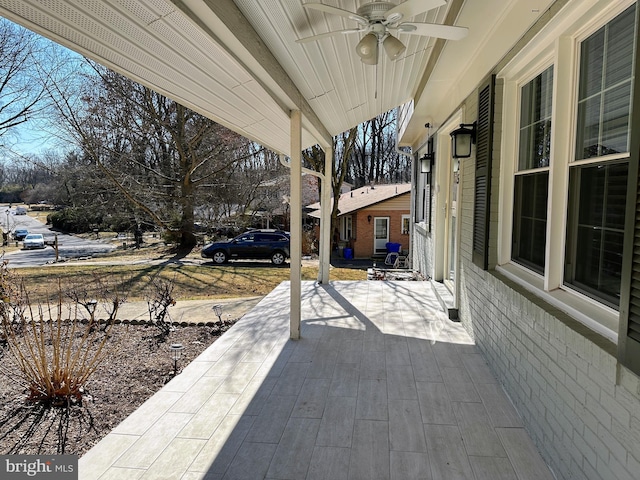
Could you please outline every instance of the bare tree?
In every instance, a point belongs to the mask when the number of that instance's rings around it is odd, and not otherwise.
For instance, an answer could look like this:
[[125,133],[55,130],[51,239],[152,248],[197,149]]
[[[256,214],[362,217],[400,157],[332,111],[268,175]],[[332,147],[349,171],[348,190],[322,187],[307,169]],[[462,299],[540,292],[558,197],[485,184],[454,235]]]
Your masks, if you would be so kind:
[[358,129],[358,134],[352,157],[350,161],[347,179],[359,187],[372,183],[397,182],[405,182],[410,180],[410,163],[407,157],[396,152],[396,133],[395,129],[396,111],[390,110],[361,124]]
[[52,48],[50,44],[34,33],[19,26],[5,19],[0,18],[0,136],[5,144],[12,139],[7,138],[10,132],[17,138],[16,127],[26,122],[31,118],[38,115],[45,106],[43,102],[49,82],[59,66],[50,55]]
[[[359,127],[355,127],[333,138],[333,146],[334,156],[332,164],[332,176],[331,181],[332,195],[334,199],[339,198],[342,186],[349,168],[349,164],[352,157],[354,147],[358,134]],[[307,164],[314,170],[318,172],[323,172],[326,159],[324,152],[317,144],[303,152],[303,160]],[[336,232],[338,226],[337,222],[338,210],[338,202],[334,201],[332,206],[331,219],[332,232]],[[320,192],[322,180],[319,180],[318,187]]]
[[86,158],[91,160],[124,199],[144,216],[148,217],[158,226],[174,234],[180,248],[189,249],[195,245],[194,224],[194,212],[197,202],[199,188],[215,186],[237,160],[246,153],[248,140],[170,99],[96,64],[91,64],[95,75],[88,77],[79,100],[69,95],[57,84],[51,95],[61,117]]
[[271,194],[278,191],[277,178],[282,172],[277,155],[261,146],[249,141],[243,148],[242,152],[236,152],[236,161],[217,176],[215,184],[211,184],[209,188],[201,189],[202,204],[207,206],[208,218],[213,223],[217,223],[226,218],[242,215],[248,224],[252,223],[257,212],[264,211],[271,212],[277,205],[272,201]]

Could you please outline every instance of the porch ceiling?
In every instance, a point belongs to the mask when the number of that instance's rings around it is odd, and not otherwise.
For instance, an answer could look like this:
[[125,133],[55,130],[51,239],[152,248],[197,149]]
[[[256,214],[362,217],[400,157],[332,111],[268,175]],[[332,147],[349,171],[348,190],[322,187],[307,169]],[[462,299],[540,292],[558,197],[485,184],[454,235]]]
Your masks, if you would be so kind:
[[[64,45],[166,95],[228,127],[278,152],[290,154],[289,110],[297,109],[303,113],[303,147],[318,143],[327,144],[332,136],[403,103],[415,100],[416,110],[403,140],[410,145],[425,133],[421,127],[427,120],[437,124],[474,87],[469,78],[489,69],[546,9],[552,0],[486,0],[482,2],[451,0],[445,5],[413,17],[411,21],[454,24],[468,27],[470,32],[466,39],[454,42],[410,35],[398,36],[408,49],[393,63],[382,53],[378,67],[364,65],[353,50],[361,35],[341,35],[306,44],[294,43],[297,39],[330,31],[356,27],[356,23],[346,18],[303,8],[303,0],[56,0],[0,0],[0,14]],[[326,4],[352,11],[365,2],[361,0],[321,0]]]

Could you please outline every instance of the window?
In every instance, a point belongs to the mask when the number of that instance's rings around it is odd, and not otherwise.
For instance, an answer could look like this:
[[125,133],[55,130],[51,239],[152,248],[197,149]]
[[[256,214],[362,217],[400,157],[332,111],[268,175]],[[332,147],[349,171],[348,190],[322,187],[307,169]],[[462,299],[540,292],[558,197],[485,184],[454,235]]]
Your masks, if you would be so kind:
[[344,241],[348,241],[352,239],[352,215],[346,215],[340,218],[340,240]]
[[551,129],[553,74],[553,65],[544,72],[526,84],[521,90],[518,168],[514,184],[514,208],[512,250],[512,259],[516,262],[544,275],[546,239],[548,186],[551,143]]
[[580,70],[575,160],[593,160],[593,162],[570,165],[569,182],[569,212],[567,221],[564,284],[617,309],[619,305],[621,278],[629,146],[630,136],[630,107],[632,100],[633,67],[635,36],[635,4],[586,39],[580,46]]
[[567,248],[565,266],[565,282],[581,292],[594,297],[615,308],[619,306],[626,200],[628,162],[616,163],[608,163],[572,168],[569,182],[570,202],[567,237]]
[[633,63],[635,39],[635,4],[585,40],[580,47],[580,70],[577,137],[576,138],[576,160],[586,159],[629,151],[630,124],[629,120],[633,77]]
[[515,183],[514,225],[513,234],[512,259],[516,262],[544,275],[546,239],[548,182],[549,176],[548,171],[538,173],[516,176]]
[[401,233],[404,235],[408,235],[410,230],[410,216],[408,215],[404,215],[403,213],[401,221]]
[[554,29],[546,44],[536,44],[522,50],[516,60],[499,72],[498,78],[504,81],[501,98],[497,99],[502,130],[500,180],[503,186],[498,204],[497,269],[549,302],[611,339],[615,339],[618,328],[623,326],[630,259],[623,261],[622,255],[629,255],[630,247],[623,228],[633,213],[628,211],[628,180],[634,174],[638,126],[632,125],[631,105],[635,103],[636,68],[637,2],[626,0],[605,5],[597,12],[586,9],[563,29]]
[[414,171],[416,180],[416,194],[414,200],[415,204],[414,208],[415,216],[415,222],[420,223],[425,222],[428,227],[430,223],[431,203],[431,183],[432,173],[422,173],[420,167],[420,161],[418,156],[416,154],[414,163],[416,167]]

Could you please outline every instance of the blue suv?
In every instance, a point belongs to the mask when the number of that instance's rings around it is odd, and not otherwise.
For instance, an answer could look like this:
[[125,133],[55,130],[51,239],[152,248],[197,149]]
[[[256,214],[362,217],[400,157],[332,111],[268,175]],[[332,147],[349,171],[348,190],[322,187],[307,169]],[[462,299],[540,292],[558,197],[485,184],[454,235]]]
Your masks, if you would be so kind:
[[274,265],[282,265],[289,256],[289,237],[285,232],[269,230],[254,230],[242,234],[230,240],[212,243],[205,246],[201,253],[202,257],[212,259],[214,263],[222,264],[232,259],[270,259]]

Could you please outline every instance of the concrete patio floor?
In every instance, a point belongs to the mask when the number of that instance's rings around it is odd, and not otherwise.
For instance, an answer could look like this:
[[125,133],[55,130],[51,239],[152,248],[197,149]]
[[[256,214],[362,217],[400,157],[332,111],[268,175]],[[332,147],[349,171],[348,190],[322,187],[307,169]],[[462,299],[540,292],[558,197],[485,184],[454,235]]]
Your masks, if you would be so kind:
[[428,282],[335,282],[325,286],[303,282],[302,339],[289,341],[289,284],[281,284],[187,367],[80,459],[80,479],[195,479],[387,480],[441,479],[499,480],[554,479],[521,424],[520,418],[487,367],[484,358],[460,324],[449,321],[442,312]]

